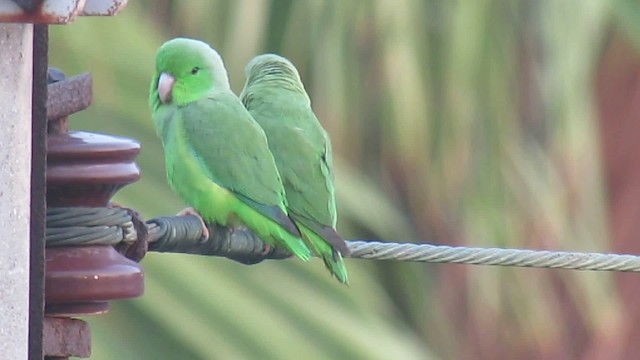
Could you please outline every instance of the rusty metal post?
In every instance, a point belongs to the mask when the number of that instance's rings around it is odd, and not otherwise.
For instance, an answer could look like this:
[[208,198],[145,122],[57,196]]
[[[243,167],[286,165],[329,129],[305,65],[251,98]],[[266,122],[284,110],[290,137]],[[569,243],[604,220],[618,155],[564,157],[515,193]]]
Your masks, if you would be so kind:
[[31,163],[31,105],[33,24],[0,24],[0,61],[3,70],[0,74],[0,134],[0,226],[3,230],[3,235],[0,239],[0,322],[2,326],[0,333],[0,354],[6,359],[24,359],[28,357],[29,291],[29,257],[30,205],[30,167],[25,165]]
[[[44,295],[45,275],[45,213],[47,186],[45,182],[47,145],[47,76],[48,24],[67,24],[79,16],[112,16],[124,8],[128,0],[0,0],[0,117],[0,225],[6,231],[0,241],[0,353],[2,358],[40,360],[44,354],[47,359],[64,359],[73,355],[87,357],[90,353],[90,338],[88,325],[80,320],[56,316],[105,311],[109,300],[136,296],[142,293],[142,270],[137,264],[121,256],[111,247],[89,250],[82,261],[56,262],[79,249],[64,251],[57,249],[47,252],[49,270],[46,275],[49,297]],[[103,174],[96,177],[92,185],[81,184],[76,200],[86,195],[92,201],[71,203],[60,197],[71,194],[70,188],[54,180],[53,204],[104,206],[116,190],[140,176],[132,160],[140,149],[137,143],[121,139],[114,151],[112,138],[104,137],[83,155],[68,153],[78,150],[69,144],[54,144],[54,170],[63,168],[66,161],[78,161],[75,175],[96,164],[107,165]],[[67,105],[57,117],[65,117],[74,112],[74,94],[68,92]],[[100,278],[90,286],[73,280],[75,276]],[[66,130],[64,121],[55,124],[63,127],[53,131],[60,135]],[[94,156],[101,151],[109,152],[111,159]],[[49,317],[43,319],[46,297]],[[67,185],[77,184],[71,175]],[[77,141],[92,140],[76,136]],[[70,290],[61,295],[60,288]],[[124,273],[117,273],[116,269],[124,269]]]
[[32,110],[32,150],[31,173],[31,205],[30,258],[30,295],[29,310],[30,314],[29,329],[29,360],[41,360],[43,355],[44,287],[44,263],[46,216],[46,157],[47,115],[46,111],[47,89],[48,43],[48,25],[35,25],[34,30]]
[[[110,199],[120,188],[137,180],[141,174],[134,161],[140,150],[140,145],[133,140],[101,134],[76,131],[69,131],[66,117],[89,106],[92,96],[92,81],[89,73],[67,78],[60,71],[51,71],[49,78],[51,83],[48,87],[48,107],[47,198],[47,207],[108,207]],[[118,253],[112,246],[107,245],[58,247],[46,249],[44,347],[44,355],[62,358],[71,356],[86,357],[90,355],[90,333],[88,325],[84,321],[72,318],[77,315],[98,314],[108,311],[109,301],[140,296],[143,291],[143,274],[141,266]]]

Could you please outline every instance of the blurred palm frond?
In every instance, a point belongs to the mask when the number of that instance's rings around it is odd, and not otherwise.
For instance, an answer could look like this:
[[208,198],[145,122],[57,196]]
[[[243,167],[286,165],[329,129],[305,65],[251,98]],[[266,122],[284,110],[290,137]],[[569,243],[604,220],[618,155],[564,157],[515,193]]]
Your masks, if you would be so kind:
[[[175,212],[182,205],[166,184],[160,146],[146,105],[155,49],[169,37],[188,36],[203,39],[222,52],[234,89],[239,92],[244,82],[243,66],[256,54],[267,51],[282,53],[298,65],[317,114],[332,137],[337,162],[339,227],[344,236],[485,246],[537,247],[582,250],[607,250],[608,244],[592,78],[611,22],[637,35],[637,18],[624,1],[443,1],[297,2],[288,0],[176,1],[133,1],[119,17],[103,19],[83,18],[68,26],[52,28],[50,61],[70,74],[88,70],[94,76],[94,105],[72,119],[72,127],[133,137],[142,141],[142,180],[118,193],[118,200],[150,217]],[[94,333],[94,359],[329,358],[343,359],[516,358],[579,358],[599,327],[622,317],[609,274],[381,263],[348,260],[352,286],[343,288],[328,276],[318,261],[303,265],[293,260],[246,267],[218,259],[150,253],[144,260],[147,290],[143,298],[115,303],[110,314],[90,319]]]

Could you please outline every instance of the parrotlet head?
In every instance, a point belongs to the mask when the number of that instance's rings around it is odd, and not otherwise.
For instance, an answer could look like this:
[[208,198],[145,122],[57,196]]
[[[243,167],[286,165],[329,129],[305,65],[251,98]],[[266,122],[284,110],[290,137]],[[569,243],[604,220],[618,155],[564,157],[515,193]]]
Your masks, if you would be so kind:
[[271,85],[277,85],[298,92],[306,94],[298,71],[294,65],[287,59],[281,56],[274,54],[263,54],[253,58],[245,68],[246,83],[245,88],[264,83],[268,83]]
[[164,43],[158,50],[156,54],[156,71],[151,84],[150,99],[151,107],[155,109],[162,104],[169,104],[182,105],[198,99],[210,92],[218,90],[225,91],[230,90],[228,76],[222,60],[219,54],[207,44],[199,40],[184,38],[175,38]]

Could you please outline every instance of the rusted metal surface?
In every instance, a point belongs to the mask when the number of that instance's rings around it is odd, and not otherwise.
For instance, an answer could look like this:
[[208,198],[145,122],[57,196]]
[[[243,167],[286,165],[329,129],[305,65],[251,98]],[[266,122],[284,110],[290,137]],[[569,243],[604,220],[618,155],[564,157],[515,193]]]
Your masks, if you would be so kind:
[[85,4],[85,0],[51,0],[29,1],[20,1],[16,2],[12,0],[0,0],[0,22],[21,23],[65,24],[71,21],[81,13]]
[[[115,247],[117,251],[129,259],[138,262],[142,260],[148,251],[149,245],[149,233],[145,222],[141,214],[137,211],[133,209],[125,208],[131,217],[137,236],[136,241],[132,243],[122,242]],[[111,207],[120,207],[120,206],[112,203]]]
[[89,107],[92,101],[92,78],[89,73],[85,73],[75,76],[69,78],[65,78],[63,73],[56,69],[50,69],[48,77],[49,77],[47,108],[47,118],[50,122],[49,127],[49,133],[63,133],[68,131],[68,127],[66,117]]
[[82,14],[84,16],[112,16],[116,14],[126,7],[128,0],[86,0],[86,3],[83,9]]
[[67,358],[71,356],[85,358],[91,357],[91,335],[89,325],[84,321],[78,319],[49,317],[45,317],[44,322],[44,332],[43,343],[46,359]]
[[29,360],[41,360],[43,356],[42,341],[43,337],[44,295],[44,266],[46,203],[46,170],[47,120],[46,116],[47,88],[48,42],[48,25],[35,25],[34,30],[32,105],[32,144],[30,214],[30,258],[29,275],[30,279],[29,316]]
[[83,313],[100,313],[108,310],[108,301],[136,297],[142,295],[144,287],[143,280],[143,272],[140,265],[123,257],[112,246],[87,246],[52,248],[47,249],[46,254],[47,272],[45,280],[46,294],[46,313],[61,316]]
[[126,7],[128,0],[0,0],[0,22],[23,23],[64,24],[69,23],[79,16],[113,16]]

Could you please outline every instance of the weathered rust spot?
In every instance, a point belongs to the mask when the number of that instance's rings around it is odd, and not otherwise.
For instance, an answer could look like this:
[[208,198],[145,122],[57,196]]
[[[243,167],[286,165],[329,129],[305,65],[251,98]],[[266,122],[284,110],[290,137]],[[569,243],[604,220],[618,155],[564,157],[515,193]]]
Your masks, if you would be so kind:
[[[49,122],[49,133],[60,133],[68,131],[66,119],[67,116],[85,109],[92,103],[92,76],[88,73],[84,73],[73,77],[48,84],[47,114],[47,118]],[[52,81],[59,80],[60,75],[56,75],[56,72],[50,71],[50,77]]]
[[43,329],[43,351],[45,356],[50,357],[62,357],[64,358],[72,356],[76,357],[87,358],[91,356],[91,335],[89,325],[84,321],[77,319],[67,318],[45,317]]
[[13,1],[0,1],[0,22],[23,23],[65,24],[71,21],[80,14],[85,4],[85,0],[36,0],[32,1],[21,1],[19,5]]
[[73,20],[78,16],[112,16],[116,14],[126,7],[128,0],[18,0],[6,1],[0,1],[0,22],[25,23],[64,24],[68,23]]

